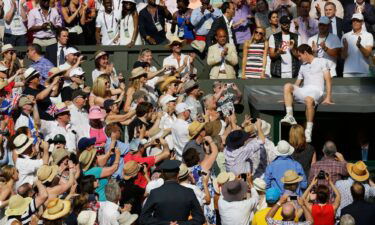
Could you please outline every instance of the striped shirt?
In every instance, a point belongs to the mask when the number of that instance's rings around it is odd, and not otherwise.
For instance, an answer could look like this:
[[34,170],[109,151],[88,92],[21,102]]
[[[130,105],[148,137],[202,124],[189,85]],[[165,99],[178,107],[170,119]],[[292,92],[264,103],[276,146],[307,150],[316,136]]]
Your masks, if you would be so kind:
[[[36,207],[35,199],[33,199],[30,203],[28,208],[27,211],[23,212],[25,213],[21,215],[20,219],[17,219],[24,225],[29,224],[29,223],[31,220],[32,215],[36,212],[37,208]],[[14,220],[11,220],[17,218],[13,216],[9,216],[7,222],[11,222]]]
[[260,78],[264,70],[263,67],[263,61],[264,47],[264,42],[262,43],[253,43],[248,47],[247,54],[247,61],[245,69],[245,77],[248,78]]

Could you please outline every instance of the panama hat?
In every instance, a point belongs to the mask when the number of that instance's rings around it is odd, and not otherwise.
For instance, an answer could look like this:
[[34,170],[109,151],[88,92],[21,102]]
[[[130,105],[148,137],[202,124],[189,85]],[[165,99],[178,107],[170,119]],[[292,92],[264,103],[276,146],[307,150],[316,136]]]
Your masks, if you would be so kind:
[[29,146],[33,144],[34,140],[34,138],[29,138],[27,135],[23,134],[19,134],[13,141],[13,143],[16,149],[16,153],[18,154],[22,154],[25,150],[29,148]]
[[193,121],[188,127],[189,135],[189,139],[191,139],[195,138],[204,127],[205,125],[205,123],[201,123],[197,121]]
[[100,50],[94,53],[94,57],[92,59],[96,60],[101,57],[105,55],[109,55],[107,52]]
[[238,201],[242,201],[246,195],[247,189],[248,189],[248,185],[242,180],[232,180],[234,181],[230,181],[224,184],[222,188],[222,194],[225,201],[229,202]]
[[71,111],[69,109],[64,102],[61,102],[55,105],[56,112],[55,110],[54,115],[56,117],[57,115],[67,112]]
[[70,201],[66,200],[62,200],[57,198],[55,199],[53,199],[48,202],[47,207],[42,215],[42,217],[48,220],[55,220],[63,217],[70,213],[71,205]]
[[133,0],[122,0],[122,3],[127,2],[134,3],[135,4],[137,3]]
[[355,180],[361,182],[365,181],[369,179],[369,172],[366,165],[363,161],[359,161],[355,163],[347,163],[347,170],[350,176]]
[[282,183],[287,184],[292,184],[301,182],[303,179],[303,177],[298,175],[296,172],[297,171],[291,170],[287,170],[284,174],[284,176],[280,179]]
[[187,166],[185,165],[187,164],[181,163],[180,167],[179,168],[178,179],[182,179],[188,176],[189,172],[189,170]]
[[53,163],[57,165],[61,162],[64,158],[69,157],[70,154],[69,153],[66,149],[62,148],[57,148],[53,150],[52,155]]
[[169,43],[165,46],[168,48],[173,44],[177,42],[178,43],[182,45],[186,42],[185,41],[180,39],[180,38],[176,36],[172,36],[169,40]]
[[7,209],[5,211],[5,215],[9,217],[10,216],[18,216],[22,215],[28,210],[30,202],[32,201],[32,198],[29,197],[25,198],[17,194],[18,195],[13,195],[10,197]]
[[191,47],[197,50],[201,53],[203,53],[206,46],[206,43],[203,41],[199,40],[195,40],[191,43]]
[[0,79],[0,91],[2,89],[8,85],[8,81],[5,79]]
[[275,154],[278,156],[287,156],[293,154],[294,150],[294,149],[287,141],[283,140],[280,140],[274,150]]
[[231,172],[224,172],[226,171],[219,173],[219,174],[216,179],[215,177],[213,180],[213,184],[214,190],[217,194],[220,194],[220,190],[219,187],[220,187],[226,183],[230,181],[236,180],[235,179],[235,174]]
[[32,78],[36,76],[40,76],[40,73],[38,71],[31,67],[29,67],[29,68],[25,70],[24,75],[25,80],[26,82],[30,80]]
[[138,68],[134,68],[131,72],[131,78],[130,76],[129,80],[133,80],[139,77],[143,76],[147,76],[147,72],[144,68],[140,67],[136,67]]
[[57,67],[53,67],[49,70],[48,75],[48,77],[46,81],[47,83],[51,83],[56,76],[61,76],[68,70],[63,70]]
[[126,211],[124,212],[119,216],[118,220],[120,225],[130,225],[132,224],[137,220],[138,216],[137,214],[129,214],[131,213]]
[[266,184],[264,180],[260,178],[256,178],[253,182],[254,188],[259,191],[264,192],[266,191]]
[[123,171],[123,178],[126,180],[128,180],[133,177],[137,175],[140,169],[140,165],[135,161],[129,161],[125,163]]
[[11,50],[15,50],[13,46],[10,44],[6,44],[2,46],[1,49],[1,53],[0,54],[4,54],[6,52]]
[[46,165],[42,165],[37,171],[37,176],[38,178],[42,183],[51,182],[58,173],[58,166],[56,165],[50,166]]
[[96,212],[89,210],[83,210],[85,211],[81,211],[78,215],[77,220],[78,225],[94,225],[96,220]]
[[79,161],[81,163],[82,167],[83,170],[87,170],[90,166],[92,163],[94,159],[96,154],[96,150],[85,150],[80,154]]
[[169,85],[173,83],[182,83],[182,81],[178,79],[174,76],[169,76],[171,77],[167,77],[160,86],[160,91],[163,91],[161,92],[165,91],[168,86]]
[[19,99],[18,106],[18,107],[22,108],[23,106],[28,105],[32,105],[33,103],[28,97],[24,96],[23,96]]

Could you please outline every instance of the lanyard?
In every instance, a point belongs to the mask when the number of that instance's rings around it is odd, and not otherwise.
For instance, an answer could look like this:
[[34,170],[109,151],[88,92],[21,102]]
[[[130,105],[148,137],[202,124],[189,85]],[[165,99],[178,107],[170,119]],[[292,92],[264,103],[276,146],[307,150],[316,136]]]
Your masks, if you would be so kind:
[[[128,29],[128,24],[130,16],[131,16],[133,15],[129,14],[125,16],[127,17],[126,23],[124,23],[125,29]],[[125,22],[125,17],[124,20]]]
[[[106,14],[104,11],[103,16],[103,18],[105,25],[107,31],[108,31],[108,27],[106,22],[105,15]],[[112,15],[112,20],[111,27],[110,27],[112,31],[114,20],[114,15],[112,10],[112,13],[109,15]]]
[[39,13],[41,17],[43,23],[51,21],[50,20],[50,10],[48,11],[48,15],[47,20],[43,19],[45,18],[43,14],[41,13],[41,9],[39,9]]
[[[319,35],[318,33],[317,40],[317,46],[319,43]],[[327,39],[329,35],[329,33],[325,38],[323,42],[325,42]]]

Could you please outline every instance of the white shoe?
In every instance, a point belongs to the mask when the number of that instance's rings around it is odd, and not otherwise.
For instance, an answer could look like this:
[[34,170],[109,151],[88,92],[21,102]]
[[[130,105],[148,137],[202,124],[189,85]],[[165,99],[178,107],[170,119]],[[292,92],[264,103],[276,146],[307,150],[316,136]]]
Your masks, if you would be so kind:
[[307,143],[311,143],[312,140],[311,139],[312,131],[308,129],[305,129],[305,135],[306,141]]
[[293,116],[289,115],[287,115],[279,122],[284,123],[289,123],[287,124],[293,125],[297,124],[297,123]]

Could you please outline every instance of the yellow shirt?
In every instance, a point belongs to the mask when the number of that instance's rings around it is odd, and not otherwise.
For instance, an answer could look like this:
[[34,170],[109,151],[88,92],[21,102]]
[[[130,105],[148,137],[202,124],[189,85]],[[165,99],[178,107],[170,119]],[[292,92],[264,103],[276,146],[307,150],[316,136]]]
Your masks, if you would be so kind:
[[[267,213],[271,210],[271,207],[267,207],[267,208],[261,210],[255,213],[255,214],[252,221],[252,225],[267,225],[266,218]],[[273,219],[278,220],[282,220],[283,218],[281,214],[281,207],[280,207],[274,216]]]

